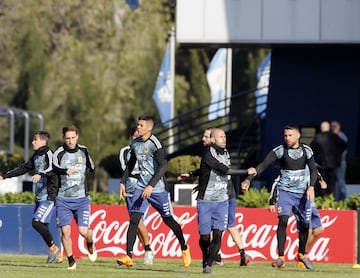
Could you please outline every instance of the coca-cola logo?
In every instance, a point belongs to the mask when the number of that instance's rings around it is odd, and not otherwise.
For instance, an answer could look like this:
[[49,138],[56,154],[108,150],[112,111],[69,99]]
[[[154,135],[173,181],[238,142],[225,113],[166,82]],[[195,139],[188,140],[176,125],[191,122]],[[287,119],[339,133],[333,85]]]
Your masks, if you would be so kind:
[[[276,232],[277,228],[277,219],[276,214],[271,214],[264,209],[259,209],[259,213],[245,209],[236,211],[236,227],[242,236],[243,244],[247,254],[254,260],[272,260],[278,257]],[[126,242],[129,217],[125,206],[114,209],[109,206],[98,206],[98,209],[94,209],[90,219],[90,224],[93,230],[93,237],[99,256],[115,256],[126,253]],[[145,221],[148,231],[151,247],[158,258],[164,257],[169,258],[181,257],[181,251],[179,243],[172,231],[165,225],[159,213],[152,209]],[[327,261],[333,259],[335,246],[343,239],[335,237],[333,231],[339,228],[345,220],[330,211],[324,214],[321,218],[325,231],[315,243],[308,255],[311,261]],[[198,245],[199,238],[196,208],[181,208],[176,211],[175,218],[182,227],[185,240],[190,245],[193,258],[201,259],[201,251]],[[285,249],[286,260],[290,261],[295,259],[298,252],[298,232],[295,217],[289,217]],[[221,250],[223,259],[239,259],[239,252],[229,232],[224,232]],[[77,234],[77,248],[81,254],[86,255],[87,249],[85,240]],[[133,250],[133,256],[143,256],[145,250],[137,238]],[[355,245],[350,236],[348,246]]]
[[[260,258],[264,260],[270,259],[265,255],[270,251],[270,255],[271,259],[276,259],[278,257],[276,233],[277,225],[260,224],[252,224],[245,226],[243,222],[244,217],[243,213],[236,213],[236,227],[242,236],[243,244],[247,254],[253,259]],[[298,234],[296,221],[294,216],[289,218],[288,225],[288,231],[291,233],[287,235],[285,247],[285,253],[288,260],[294,260],[298,252],[298,241],[297,234]],[[309,254],[309,258],[314,261],[320,261],[326,258],[329,251],[328,245],[330,240],[330,237],[322,237],[316,241]],[[332,219],[328,216],[324,216],[322,219],[323,226],[325,229],[335,223],[337,216]],[[222,244],[231,247],[236,246],[229,233],[223,239]],[[226,253],[222,250],[222,258],[232,258],[238,256],[238,252]],[[291,234],[296,234],[296,239],[292,240]]]
[[[101,209],[96,211],[91,215],[90,224],[93,230],[93,238],[94,242],[102,242],[105,247],[97,248],[98,255],[102,252],[110,252],[115,256],[119,254],[126,254],[126,246],[127,230],[129,223],[129,221],[120,222],[116,220],[109,222],[107,219],[107,210]],[[181,251],[179,243],[173,232],[169,229],[168,233],[158,232],[159,228],[163,221],[159,213],[153,212],[146,217],[145,224],[147,227],[152,249],[155,254],[160,254],[165,257],[181,257]],[[182,228],[192,222],[196,220],[197,215],[187,212],[178,217],[174,216]],[[137,239],[134,246],[133,253],[136,256],[143,255],[144,251],[139,240]],[[81,253],[87,254],[87,247],[83,238],[79,234],[78,239],[78,246]],[[185,242],[190,238],[190,234],[184,234]]]

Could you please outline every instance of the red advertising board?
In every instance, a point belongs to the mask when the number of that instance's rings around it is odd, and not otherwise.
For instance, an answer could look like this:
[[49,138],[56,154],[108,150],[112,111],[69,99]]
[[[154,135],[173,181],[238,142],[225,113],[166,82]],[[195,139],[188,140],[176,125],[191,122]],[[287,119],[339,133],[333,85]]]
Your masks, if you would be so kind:
[[[316,262],[347,263],[356,263],[356,211],[348,210],[320,210],[324,231],[309,253],[310,260]],[[277,258],[277,241],[276,237],[277,217],[266,209],[250,208],[238,208],[236,216],[237,227],[242,235],[246,251],[253,261],[270,261]],[[91,227],[94,232],[94,238],[99,257],[117,257],[126,253],[126,236],[129,218],[126,206],[106,205],[92,205]],[[181,258],[181,252],[179,244],[176,238],[169,228],[164,224],[159,214],[151,207],[146,222],[152,248],[157,258]],[[182,228],[187,243],[191,248],[192,259],[201,259],[201,253],[198,243],[199,237],[197,223],[197,212],[195,207],[180,207],[174,207],[174,214]],[[287,261],[294,261],[297,253],[298,245],[298,236],[295,218],[291,217],[288,224],[287,237],[285,248],[285,256]],[[221,249],[222,257],[226,260],[239,260],[239,253],[229,233],[225,232],[223,236]],[[78,234],[76,226],[73,222],[72,228],[73,252],[76,257],[86,256],[87,252],[86,244],[83,238]],[[133,252],[134,257],[143,257],[144,251],[142,246],[137,238]]]

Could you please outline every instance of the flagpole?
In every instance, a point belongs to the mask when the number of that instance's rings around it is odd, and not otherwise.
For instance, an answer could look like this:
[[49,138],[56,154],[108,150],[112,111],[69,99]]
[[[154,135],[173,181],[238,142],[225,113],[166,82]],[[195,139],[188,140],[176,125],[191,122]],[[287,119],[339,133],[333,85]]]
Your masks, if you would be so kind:
[[176,28],[172,27],[170,33],[170,38],[169,36],[170,44],[170,75],[171,85],[170,83],[172,96],[171,107],[171,121],[169,127],[168,152],[171,153],[174,151],[174,145],[173,126],[174,110],[175,90],[175,39],[175,29]]
[[226,92],[225,97],[226,101],[225,106],[225,113],[226,117],[225,118],[227,123],[226,127],[228,132],[231,128],[230,119],[231,121],[230,110],[231,103],[232,89],[232,48],[227,48],[227,52],[226,69]]

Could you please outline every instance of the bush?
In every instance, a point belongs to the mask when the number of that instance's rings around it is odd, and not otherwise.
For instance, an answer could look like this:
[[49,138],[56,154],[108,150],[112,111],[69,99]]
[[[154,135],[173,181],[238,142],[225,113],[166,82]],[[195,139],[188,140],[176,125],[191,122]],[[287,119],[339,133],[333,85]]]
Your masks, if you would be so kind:
[[125,204],[125,200],[120,200],[119,195],[115,193],[111,194],[99,192],[90,192],[91,202],[93,204],[106,204],[110,205],[115,204]]
[[13,203],[18,203],[33,204],[35,201],[35,197],[33,193],[28,191],[20,193],[6,193],[2,195],[0,195],[0,203],[6,204]]
[[14,168],[20,164],[24,162],[24,158],[20,155],[16,154],[0,154],[0,174],[6,173],[9,169],[13,169]]
[[249,190],[244,192],[243,194],[238,196],[237,205],[241,207],[254,208],[263,208],[268,207],[270,194],[266,189],[267,188],[262,188],[261,190],[250,188]]
[[[249,190],[238,196],[237,202],[237,206],[245,208],[268,208],[270,193],[264,187],[260,190],[251,187]],[[353,194],[348,199],[341,201],[335,201],[333,195],[330,195],[326,197],[316,197],[315,202],[318,209],[338,209],[343,210],[347,209],[356,210],[360,208],[360,194]],[[15,203],[20,203],[33,204],[35,200],[33,192],[26,191],[21,193],[7,193],[0,196],[0,203],[6,204]],[[91,204],[124,205],[126,200],[120,200],[119,195],[115,193],[111,194],[100,192],[90,192]]]
[[[176,179],[176,178],[179,174],[184,173],[198,169],[200,166],[200,160],[201,160],[199,156],[181,155],[169,160],[168,167],[168,172],[167,172],[169,179]],[[191,180],[188,181],[191,182]]]
[[[18,203],[33,204],[35,201],[35,197],[33,193],[28,191],[20,193],[6,193],[2,195],[0,195],[0,203],[7,204],[14,203]],[[125,200],[120,200],[119,195],[114,193],[113,194],[109,194],[100,192],[94,193],[96,192],[90,192],[91,202],[93,204],[107,204],[112,205],[125,204]]]

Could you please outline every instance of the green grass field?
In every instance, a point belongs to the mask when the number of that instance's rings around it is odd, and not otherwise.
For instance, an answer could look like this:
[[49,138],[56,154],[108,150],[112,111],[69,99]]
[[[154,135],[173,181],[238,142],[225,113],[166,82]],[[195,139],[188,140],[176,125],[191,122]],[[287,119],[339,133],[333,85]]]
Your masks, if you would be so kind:
[[[2,255],[0,257],[0,277],[29,278],[73,277],[90,278],[124,277],[128,278],[139,277],[169,277],[173,278],[180,277],[203,277],[208,275],[202,274],[201,261],[195,260],[189,268],[183,268],[181,260],[172,259],[168,260],[162,259],[155,259],[153,266],[144,266],[141,258],[135,259],[135,264],[132,268],[121,267],[116,264],[116,259],[104,258],[99,258],[95,263],[91,263],[87,258],[77,260],[77,270],[67,270],[67,262],[65,261],[61,264],[45,264],[46,256],[14,255]],[[275,277],[279,278],[286,277],[305,277],[309,278],[316,277],[337,278],[360,277],[360,269],[353,269],[351,264],[328,264],[322,263],[315,264],[315,270],[310,271],[296,268],[295,262],[288,262],[285,269],[275,269],[271,267],[269,262],[252,262],[246,267],[240,267],[236,261],[225,261],[224,267],[216,266],[212,266],[212,273],[211,277],[238,277],[255,278]]]

